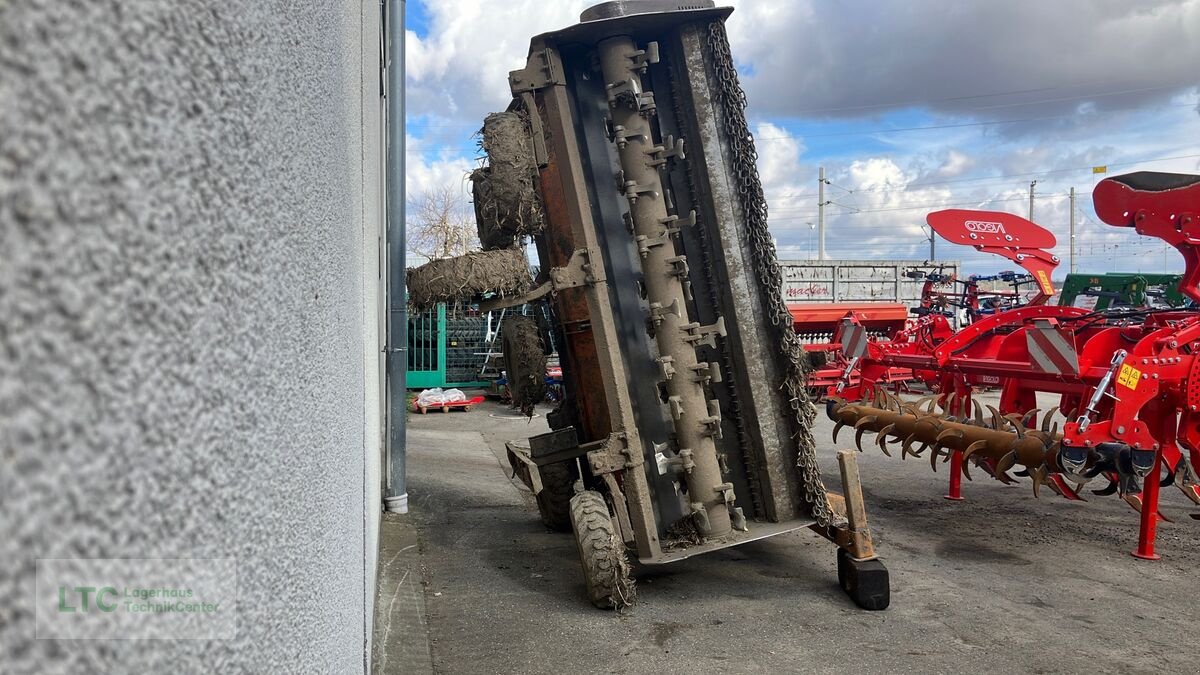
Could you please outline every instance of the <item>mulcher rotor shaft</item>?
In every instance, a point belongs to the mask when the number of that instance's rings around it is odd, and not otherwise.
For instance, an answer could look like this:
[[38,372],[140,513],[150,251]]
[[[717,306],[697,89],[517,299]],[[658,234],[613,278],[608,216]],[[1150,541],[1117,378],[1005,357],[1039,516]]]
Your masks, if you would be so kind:
[[701,535],[719,537],[731,532],[732,485],[723,480],[713,435],[720,433],[720,411],[707,398],[704,385],[710,365],[699,363],[694,346],[721,328],[707,329],[689,320],[684,285],[687,275],[687,260],[675,252],[673,221],[667,211],[660,172],[664,149],[655,143],[651,123],[654,113],[653,94],[642,88],[641,72],[656,57],[640,49],[627,36],[607,39],[599,45],[600,62],[608,92],[614,142],[618,148],[621,171],[619,179],[628,202],[633,233],[638,243],[644,279],[645,296],[650,306],[650,320],[659,351],[659,361],[674,425],[678,455],[691,458],[683,474],[695,524]]

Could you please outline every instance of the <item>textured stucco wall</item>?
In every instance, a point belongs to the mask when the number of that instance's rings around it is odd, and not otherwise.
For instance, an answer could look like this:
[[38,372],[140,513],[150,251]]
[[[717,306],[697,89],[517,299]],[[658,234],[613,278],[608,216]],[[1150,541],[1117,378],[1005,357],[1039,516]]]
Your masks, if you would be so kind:
[[[362,671],[369,618],[378,495],[377,381],[374,374],[378,215],[378,122],[377,72],[367,72],[378,48],[371,22],[379,6],[372,2],[225,0],[0,0],[0,672]],[[239,558],[239,633],[235,641],[33,641],[31,599],[36,557],[228,557]]]

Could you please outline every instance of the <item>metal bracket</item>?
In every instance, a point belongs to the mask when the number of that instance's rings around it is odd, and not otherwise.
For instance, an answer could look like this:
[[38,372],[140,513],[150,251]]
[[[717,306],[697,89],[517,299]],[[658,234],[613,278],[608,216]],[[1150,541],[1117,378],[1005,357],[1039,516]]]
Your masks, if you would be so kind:
[[578,249],[573,252],[566,266],[551,268],[549,272],[550,280],[542,284],[525,294],[489,299],[479,302],[479,310],[485,312],[523,305],[538,300],[561,290],[599,283],[606,281],[603,270],[591,264],[591,255],[589,249]]
[[690,272],[686,256],[675,256],[665,259],[670,267],[668,273],[672,276],[678,277],[681,279],[687,279]]
[[646,154],[650,156],[652,160],[647,164],[652,167],[661,167],[665,165],[670,158],[677,158],[681,160],[686,158],[684,150],[684,140],[681,138],[677,140],[672,136],[668,135],[664,140],[663,145],[655,146],[646,150]]
[[659,364],[665,380],[671,380],[677,370],[673,367],[674,358],[668,355],[666,356],[662,356],[655,360],[659,363]]
[[707,401],[708,417],[702,419],[701,423],[706,426],[705,433],[717,439],[722,439],[722,416],[718,401],[711,399]]
[[720,372],[717,362],[702,362],[690,367],[696,374],[691,380],[702,385],[707,385],[711,382],[722,382],[722,378]]
[[640,195],[645,194],[655,195],[657,191],[652,187],[638,184],[634,181],[625,181],[620,185],[620,189],[623,195],[632,205],[636,203]]
[[666,315],[674,315],[682,318],[683,315],[680,307],[678,298],[674,298],[670,304],[664,306],[659,303],[651,303],[650,308],[650,316],[651,320],[656,327],[664,321]]
[[668,244],[670,234],[669,232],[657,237],[650,237],[646,235],[639,235],[634,238],[637,244],[639,253],[643,259],[648,256],[650,249]]
[[629,446],[627,434],[620,432],[613,432],[605,440],[600,442],[598,448],[587,452],[588,465],[593,474],[598,476],[638,467],[644,462],[640,453]]
[[633,68],[642,73],[646,72],[648,65],[660,63],[660,56],[659,43],[655,41],[651,41],[646,45],[645,49],[632,52],[629,56],[632,63]]
[[530,53],[524,69],[510,71],[509,76],[510,90],[514,97],[527,92],[535,92],[550,86],[565,85],[562,66],[556,51],[549,47]]
[[594,284],[605,281],[602,268],[598,270],[591,262],[591,253],[589,249],[578,249],[573,252],[566,266],[551,268],[550,273],[550,282],[554,291]]
[[645,139],[644,134],[625,134],[625,127],[621,125],[616,125],[613,129],[612,139],[617,145],[619,149],[623,149],[628,145],[629,141],[634,140]]
[[672,215],[658,221],[668,228],[672,233],[677,232],[684,226],[695,226],[697,221],[695,210],[690,210],[686,218],[682,218],[677,215]]
[[533,93],[548,87],[565,84],[564,70],[557,52],[549,47],[531,53],[528,58],[526,68],[509,72],[510,90],[513,96],[521,99],[528,113],[530,123],[535,163],[539,166],[545,166],[549,160],[546,145],[545,135],[540,114]]
[[688,324],[680,327],[680,330],[684,332],[683,340],[692,343],[694,348],[703,345],[707,345],[713,348],[716,348],[715,336],[727,337],[727,332],[723,316],[718,318],[716,322],[710,325],[701,325],[697,323]]

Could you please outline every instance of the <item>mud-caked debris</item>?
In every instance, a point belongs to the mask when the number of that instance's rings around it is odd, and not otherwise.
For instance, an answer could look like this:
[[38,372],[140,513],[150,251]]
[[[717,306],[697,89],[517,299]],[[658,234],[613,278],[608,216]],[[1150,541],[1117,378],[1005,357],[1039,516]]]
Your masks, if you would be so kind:
[[517,112],[492,113],[485,120],[481,133],[481,145],[488,158],[488,166],[477,170],[471,174],[473,198],[479,238],[485,250],[511,247],[520,239],[540,232],[544,224],[542,205],[536,190],[537,169],[534,158],[531,139],[525,114]]
[[461,256],[435,260],[407,271],[407,286],[410,305],[418,311],[431,307],[440,302],[467,302],[483,298],[487,294],[504,297],[526,293],[529,289],[532,277],[524,251],[517,249],[505,249],[492,251],[474,252]]

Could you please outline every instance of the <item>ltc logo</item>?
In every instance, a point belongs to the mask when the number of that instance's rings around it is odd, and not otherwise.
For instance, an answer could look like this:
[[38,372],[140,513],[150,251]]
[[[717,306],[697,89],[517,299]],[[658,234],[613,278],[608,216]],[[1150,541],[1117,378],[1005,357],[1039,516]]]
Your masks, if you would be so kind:
[[969,220],[964,223],[966,229],[972,232],[988,234],[1002,234],[1006,232],[1002,223],[997,222]]
[[118,597],[117,589],[110,587],[75,587],[59,586],[58,593],[59,600],[58,609],[59,613],[81,612],[85,613],[90,612],[93,607],[103,612],[114,612],[118,606],[115,601],[111,602],[106,601],[105,597]]

